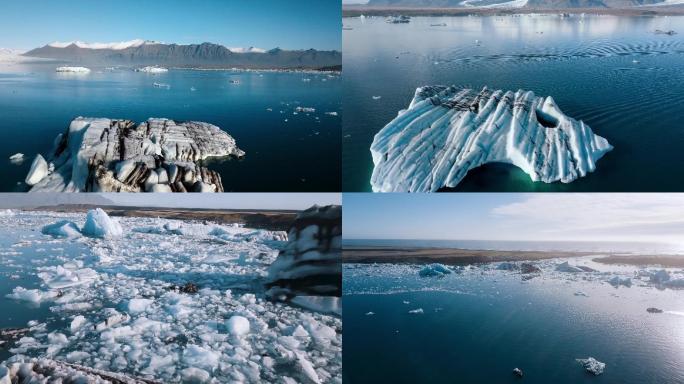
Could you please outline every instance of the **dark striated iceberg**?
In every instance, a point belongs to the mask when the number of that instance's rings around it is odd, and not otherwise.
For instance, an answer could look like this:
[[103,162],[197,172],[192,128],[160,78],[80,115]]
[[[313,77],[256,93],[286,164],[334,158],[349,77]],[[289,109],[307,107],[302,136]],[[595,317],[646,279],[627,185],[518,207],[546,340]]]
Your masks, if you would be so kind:
[[37,156],[26,179],[31,191],[66,192],[90,191],[105,192],[222,192],[224,188],[219,174],[197,163],[211,157],[243,157],[244,153],[229,134],[214,125],[202,122],[178,122],[167,119],[150,119],[137,125],[129,120],[117,120],[105,118],[86,118],[80,117],[72,121],[66,132],[57,137],[51,154],[44,159],[41,155]]

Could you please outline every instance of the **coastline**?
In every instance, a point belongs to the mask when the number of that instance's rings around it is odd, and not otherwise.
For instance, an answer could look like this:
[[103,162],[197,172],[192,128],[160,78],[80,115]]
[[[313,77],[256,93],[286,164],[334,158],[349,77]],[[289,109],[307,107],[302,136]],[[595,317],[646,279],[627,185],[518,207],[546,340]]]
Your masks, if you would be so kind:
[[629,8],[515,8],[430,8],[373,6],[361,6],[345,5],[342,10],[342,17],[375,16],[382,17],[399,14],[410,16],[478,16],[501,15],[516,15],[539,14],[545,15],[572,14],[579,14],[583,13],[597,15],[627,16],[684,15],[684,7],[670,6],[649,6]]
[[450,248],[437,248],[365,246],[345,246],[343,250],[342,263],[370,264],[374,263],[387,264],[425,264],[438,263],[454,266],[500,262],[537,261],[549,259],[591,256],[597,256],[593,261],[605,264],[617,264],[639,266],[658,266],[677,268],[684,267],[684,257],[669,255],[624,255],[608,253],[563,251],[511,251],[489,250],[474,250]]

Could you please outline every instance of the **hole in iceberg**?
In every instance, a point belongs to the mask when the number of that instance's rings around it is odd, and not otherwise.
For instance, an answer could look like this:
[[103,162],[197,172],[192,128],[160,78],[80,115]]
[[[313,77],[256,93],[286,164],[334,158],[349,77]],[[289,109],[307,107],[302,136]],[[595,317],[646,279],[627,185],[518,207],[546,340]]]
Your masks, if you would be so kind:
[[536,117],[538,122],[545,127],[550,128],[557,128],[559,124],[559,120],[555,117],[537,108],[535,109]]

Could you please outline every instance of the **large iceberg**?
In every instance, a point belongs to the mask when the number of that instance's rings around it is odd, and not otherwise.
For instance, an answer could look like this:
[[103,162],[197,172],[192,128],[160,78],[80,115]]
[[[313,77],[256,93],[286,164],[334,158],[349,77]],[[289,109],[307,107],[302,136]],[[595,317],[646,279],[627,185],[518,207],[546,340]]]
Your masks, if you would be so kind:
[[[308,306],[302,297],[309,297],[313,306],[320,309],[320,301],[317,297],[330,297],[337,298],[341,296],[342,279],[341,264],[342,215],[341,206],[333,205],[324,207],[314,206],[300,213],[297,217],[288,234],[289,242],[270,267],[266,282],[267,292],[270,297],[276,300],[290,300],[297,297],[296,304]],[[332,312],[339,312],[339,308],[330,308]],[[339,300],[333,301],[339,305]]]
[[86,236],[100,238],[107,238],[118,237],[123,234],[123,230],[119,222],[109,217],[105,211],[100,208],[97,208],[88,212],[85,223],[81,232]]
[[399,112],[398,116],[376,134],[371,146],[374,168],[371,180],[372,189],[376,192],[433,192],[445,187],[455,187],[471,169],[493,162],[508,163],[519,167],[535,181],[568,183],[595,170],[597,160],[613,148],[606,139],[594,134],[587,125],[564,114],[551,97],[537,97],[533,92],[520,90],[516,92],[484,89],[478,93],[470,89],[460,89],[453,86],[426,86],[417,89],[408,108]]
[[211,157],[243,157],[245,152],[238,148],[233,137],[216,126],[202,122],[178,122],[168,119],[152,118],[137,125],[129,120],[116,120],[105,118],[89,118],[79,117],[72,121],[68,129],[57,137],[51,154],[46,157],[49,165],[38,155],[25,182],[32,186],[31,191],[46,191],[69,192],[84,191],[107,192],[184,192],[189,191],[204,192],[208,191],[223,192],[220,174],[196,163]]

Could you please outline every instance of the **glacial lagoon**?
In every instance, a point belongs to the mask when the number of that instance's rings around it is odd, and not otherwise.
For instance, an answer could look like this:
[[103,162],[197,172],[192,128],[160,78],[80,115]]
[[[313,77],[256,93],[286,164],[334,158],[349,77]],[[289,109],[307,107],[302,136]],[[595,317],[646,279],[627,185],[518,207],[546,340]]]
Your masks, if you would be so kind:
[[[426,276],[421,265],[367,264],[344,264],[344,381],[353,383],[380,382],[408,383],[421,382],[445,383],[462,382],[512,383],[521,381],[512,371],[516,367],[522,369],[525,383],[605,383],[646,384],[683,382],[684,378],[684,291],[654,283],[650,276],[662,269],[604,265],[592,261],[592,256],[567,259],[551,259],[535,263],[542,273],[526,275],[508,268],[507,263],[493,263],[449,268],[451,273]],[[599,376],[587,372],[577,360],[592,357],[607,365]],[[566,260],[570,265],[594,268],[595,272],[565,272],[555,269]],[[684,275],[680,269],[667,269],[672,279],[682,279]],[[646,308],[659,308],[663,313],[649,313]]]
[[[343,127],[343,191],[371,191],[370,179],[373,166],[370,147],[374,135],[403,109],[407,108],[417,87],[428,85],[450,85],[475,89],[530,90],[539,96],[551,96],[564,113],[589,125],[595,134],[605,137],[615,148],[599,161],[595,172],[567,184],[534,182],[521,170],[511,165],[492,163],[472,170],[456,187],[456,191],[678,191],[684,187],[682,179],[673,175],[672,170],[684,167],[684,156],[679,149],[684,143],[680,120],[684,110],[684,71],[684,17],[660,16],[626,17],[618,16],[538,14],[528,15],[441,17],[413,17],[407,24],[389,24],[382,18],[345,18],[343,36],[343,77],[342,96],[345,112]],[[671,35],[656,31],[678,31]]]
[[[243,159],[214,159],[205,161],[205,166],[220,173],[226,191],[339,191],[341,103],[339,98],[341,83],[339,74],[318,72],[290,72],[170,69],[163,73],[134,72],[132,68],[91,68],[89,73],[61,73],[54,71],[62,63],[52,62],[32,62],[28,63],[0,63],[0,131],[4,133],[0,151],[0,191],[24,191],[28,187],[23,183],[35,154],[49,152],[57,135],[65,131],[73,119],[79,116],[127,119],[139,122],[152,117],[162,117],[181,121],[194,120],[213,124],[228,132],[247,153]],[[17,153],[25,153],[25,159],[19,165],[8,158]],[[297,107],[314,109],[301,111]]]

